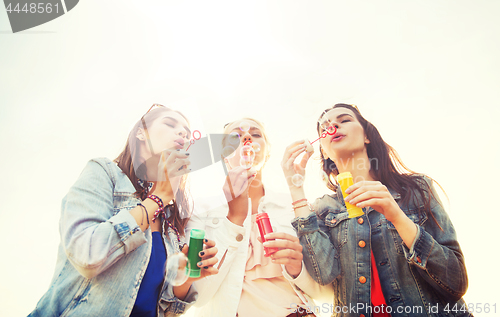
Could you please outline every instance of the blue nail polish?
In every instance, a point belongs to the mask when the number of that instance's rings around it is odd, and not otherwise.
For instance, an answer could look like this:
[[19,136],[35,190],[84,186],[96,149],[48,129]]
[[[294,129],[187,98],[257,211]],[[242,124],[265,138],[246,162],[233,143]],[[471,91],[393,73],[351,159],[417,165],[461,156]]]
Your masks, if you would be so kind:
[[202,268],[207,269],[208,269],[208,266],[206,266]]
[[202,251],[201,253],[200,251],[200,256],[204,256],[205,253]]
[[203,262],[201,261],[197,263],[197,266],[200,267],[203,265]]

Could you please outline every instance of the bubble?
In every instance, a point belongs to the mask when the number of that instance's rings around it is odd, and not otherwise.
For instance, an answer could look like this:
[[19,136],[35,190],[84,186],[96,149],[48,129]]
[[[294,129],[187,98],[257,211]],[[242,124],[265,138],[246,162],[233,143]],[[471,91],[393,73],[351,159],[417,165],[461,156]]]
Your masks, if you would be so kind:
[[168,256],[166,264],[166,272],[167,277],[166,281],[174,286],[179,286],[185,283],[190,275],[191,269],[191,265],[187,257],[184,253],[180,252],[175,254]]
[[236,132],[231,132],[228,137],[228,142],[233,145],[239,145],[240,141],[240,135]]
[[263,203],[265,200],[265,196],[264,196],[260,198],[258,206],[258,213],[266,212],[265,209],[265,207]]
[[303,176],[299,174],[296,174],[292,176],[292,181],[293,185],[297,187],[301,187],[302,186],[304,181],[304,177]]
[[251,168],[253,165],[253,159],[249,159],[245,158],[242,157],[240,160],[240,166],[241,166],[247,169]]
[[260,150],[260,145],[257,143],[252,143],[252,147],[255,153],[258,153]]
[[240,150],[240,155],[241,157],[249,160],[253,160],[255,157],[255,152],[251,143],[246,145],[242,146]]
[[222,156],[229,159],[233,157],[234,157],[235,153],[235,148],[231,146],[227,146],[223,148],[222,152]]
[[329,181],[329,177],[328,176],[324,170],[320,170],[320,176],[322,180],[326,183]]
[[245,122],[242,122],[240,126],[240,130],[243,132],[245,132],[249,131],[250,127],[250,124],[249,123],[244,121]]

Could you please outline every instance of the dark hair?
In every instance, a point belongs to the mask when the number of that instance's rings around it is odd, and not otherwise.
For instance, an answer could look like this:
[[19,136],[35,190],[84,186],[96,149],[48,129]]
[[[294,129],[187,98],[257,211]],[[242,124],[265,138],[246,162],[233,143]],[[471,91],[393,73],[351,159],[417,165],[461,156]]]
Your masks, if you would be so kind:
[[[370,163],[370,174],[377,180],[389,188],[393,189],[401,195],[402,205],[408,205],[411,201],[418,207],[418,213],[427,212],[436,223],[440,227],[431,211],[430,205],[433,194],[430,186],[426,181],[424,177],[426,177],[433,181],[430,177],[419,174],[409,169],[402,161],[395,149],[384,141],[376,127],[362,116],[356,106],[345,104],[336,104],[331,108],[324,110],[319,119],[328,111],[337,108],[346,108],[352,111],[361,125],[370,143],[366,144],[367,155]],[[326,180],[328,189],[335,191],[338,185],[332,181],[339,173],[338,169],[334,161],[329,158],[325,159],[321,150],[320,152],[322,169],[329,178]],[[319,136],[323,132],[321,129],[320,120],[318,120],[317,129]],[[422,207],[418,202],[419,196],[426,200]]]
[[[141,128],[146,130],[160,115],[161,113],[173,111],[178,113],[188,121],[186,117],[181,113],[166,107],[160,107],[152,110],[146,114],[135,124],[130,133],[124,149],[114,161],[118,166],[127,176],[131,181],[136,190],[135,194],[137,198],[144,200],[148,195],[149,182],[145,181],[145,187],[139,185],[139,178],[135,171],[141,170],[141,177],[146,164],[138,165],[141,164],[140,159],[139,146],[142,141],[138,140],[136,136],[139,129]],[[187,187],[187,173],[181,177],[181,179],[178,190],[172,204],[165,207],[170,209],[170,215],[167,220],[178,229],[179,233],[184,235],[184,229],[189,219],[191,212],[191,201],[190,203]],[[167,227],[163,226],[166,234]]]

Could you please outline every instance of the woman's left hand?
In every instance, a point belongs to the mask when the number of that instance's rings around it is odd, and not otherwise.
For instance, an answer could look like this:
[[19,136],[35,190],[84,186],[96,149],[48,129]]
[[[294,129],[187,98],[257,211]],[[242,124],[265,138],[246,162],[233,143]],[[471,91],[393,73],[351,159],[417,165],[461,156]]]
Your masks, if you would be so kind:
[[378,181],[362,181],[356,183],[348,188],[345,193],[349,195],[344,200],[361,208],[364,208],[369,206],[386,217],[387,220],[392,221],[404,214],[394,199],[385,185]]
[[[302,261],[303,257],[302,252],[302,246],[300,243],[298,238],[289,234],[282,232],[274,232],[264,235],[267,241],[263,243],[264,247],[273,248],[279,248],[280,250],[271,255],[272,262],[278,264],[284,264],[287,272],[293,277],[297,277],[300,273],[302,269]],[[273,241],[268,241],[273,239]],[[258,239],[260,240],[260,236]]]

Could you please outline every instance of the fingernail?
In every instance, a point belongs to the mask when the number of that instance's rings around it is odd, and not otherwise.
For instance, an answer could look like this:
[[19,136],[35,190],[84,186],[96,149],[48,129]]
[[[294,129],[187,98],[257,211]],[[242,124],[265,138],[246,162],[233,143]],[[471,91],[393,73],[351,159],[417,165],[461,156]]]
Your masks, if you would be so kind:
[[180,151],[180,149],[176,149],[176,151]]
[[208,269],[208,266],[206,266],[202,268],[207,269]]
[[185,153],[186,156],[189,156],[191,154],[189,153]]
[[208,242],[208,239],[204,239],[205,242]]
[[197,266],[200,267],[203,265],[203,262],[201,261],[197,263]]
[[202,251],[200,252],[200,256],[204,256],[205,253]]
[[263,243],[263,246],[268,246],[269,245],[269,241],[268,243],[267,241]]
[[345,197],[344,200],[344,201],[349,202],[349,201],[351,198],[349,195]]

